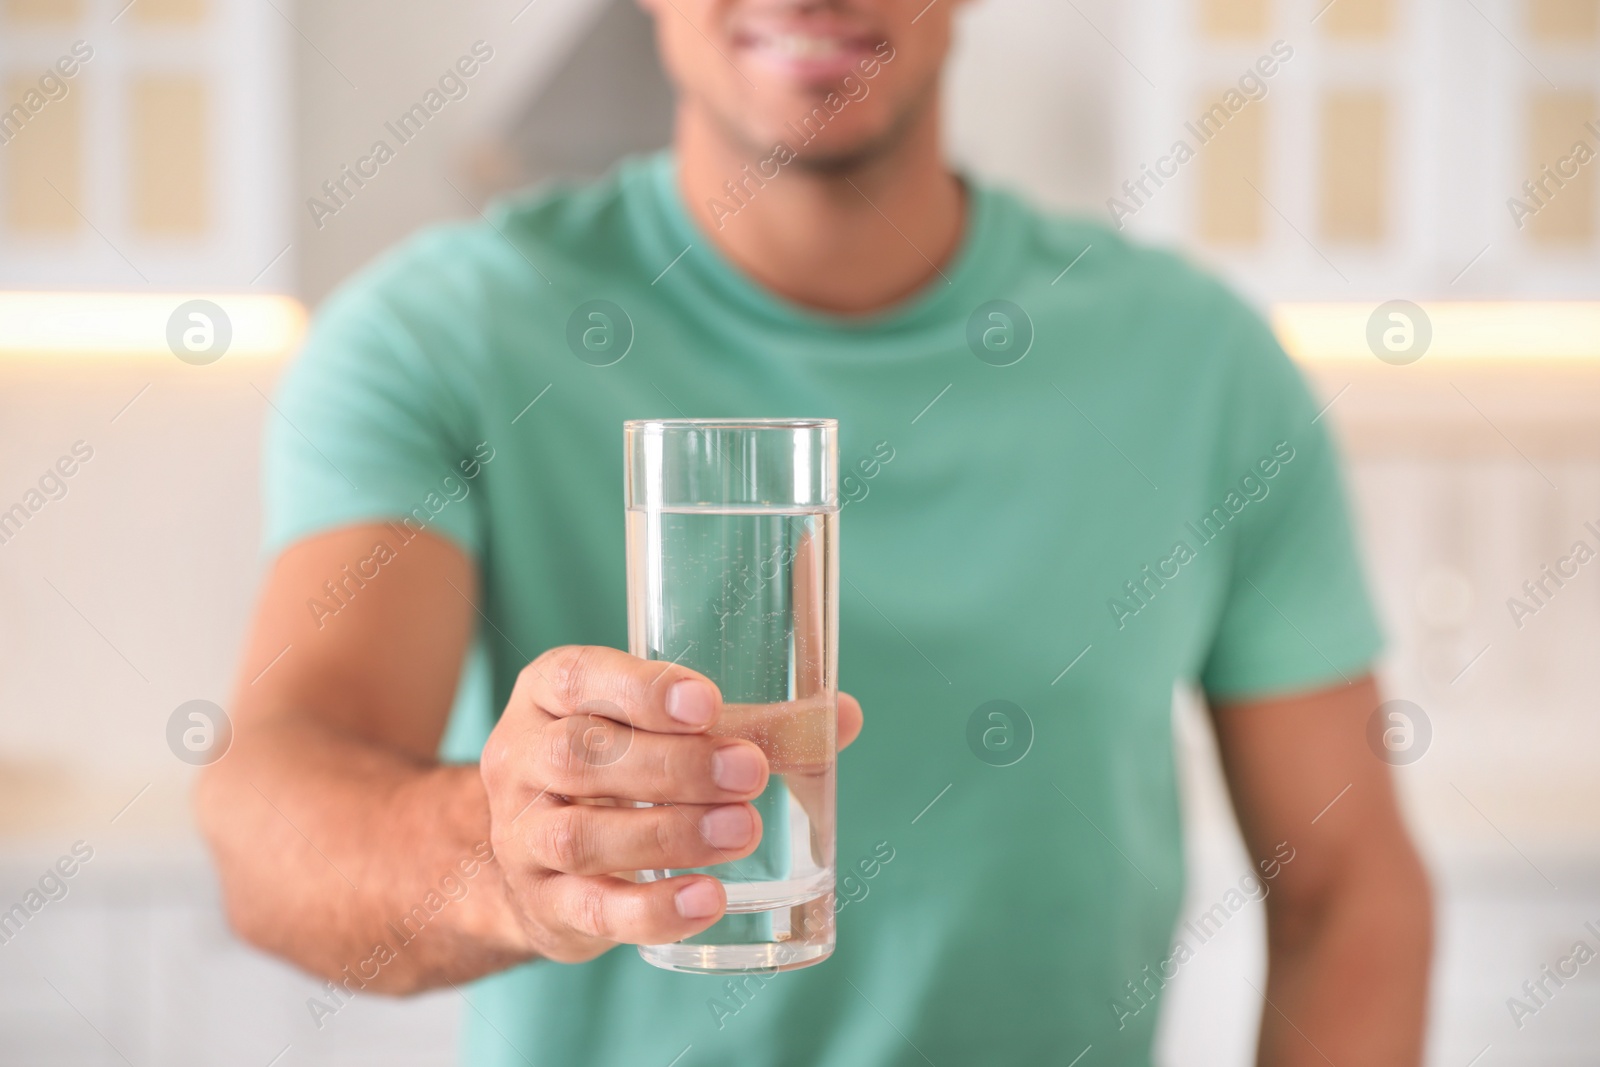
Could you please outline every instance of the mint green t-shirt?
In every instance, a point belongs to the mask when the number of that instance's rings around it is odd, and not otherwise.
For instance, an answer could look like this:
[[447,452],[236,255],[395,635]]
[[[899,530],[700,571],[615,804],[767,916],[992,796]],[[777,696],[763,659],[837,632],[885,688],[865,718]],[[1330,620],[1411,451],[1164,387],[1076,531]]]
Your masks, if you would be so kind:
[[541,191],[501,204],[488,222],[432,228],[375,264],[328,301],[279,392],[266,446],[267,543],[273,550],[332,526],[407,518],[468,551],[482,573],[482,624],[445,745],[447,758],[473,759],[526,660],[560,643],[626,646],[622,421],[650,417],[837,417],[842,483],[840,684],[865,706],[865,733],[840,759],[838,951],[823,965],[746,983],[658,971],[625,946],[585,965],[527,964],[467,989],[463,1061],[472,1067],[621,1065],[703,1067],[1067,1064],[1092,1044],[1084,1065],[1147,1065],[1156,1015],[1150,974],[1169,956],[1184,878],[1170,717],[1174,686],[1197,684],[1213,698],[1236,699],[1322,687],[1361,675],[1379,646],[1330,445],[1303,382],[1263,322],[1220,284],[1171,254],[1139,248],[1091,221],[1044,217],[1005,193],[974,185],[963,246],[919,296],[867,321],[833,318],[788,303],[739,273],[687,215],[666,155],[628,162],[599,184]]

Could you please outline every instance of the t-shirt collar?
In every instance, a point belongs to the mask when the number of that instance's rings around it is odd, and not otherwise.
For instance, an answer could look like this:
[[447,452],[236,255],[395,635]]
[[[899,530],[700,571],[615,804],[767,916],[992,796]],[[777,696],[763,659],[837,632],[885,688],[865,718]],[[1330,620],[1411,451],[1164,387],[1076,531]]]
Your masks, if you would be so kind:
[[678,266],[718,297],[740,305],[746,311],[789,327],[862,333],[897,331],[945,317],[962,308],[961,314],[1002,293],[990,290],[1001,282],[1005,264],[1018,261],[1007,250],[1020,252],[1020,230],[1003,196],[962,176],[969,195],[966,226],[955,255],[922,289],[881,312],[867,316],[841,316],[806,307],[774,292],[747,275],[726,257],[685,206],[677,179],[677,160],[671,151],[663,151],[640,161],[646,211],[655,216],[673,257],[688,249]]

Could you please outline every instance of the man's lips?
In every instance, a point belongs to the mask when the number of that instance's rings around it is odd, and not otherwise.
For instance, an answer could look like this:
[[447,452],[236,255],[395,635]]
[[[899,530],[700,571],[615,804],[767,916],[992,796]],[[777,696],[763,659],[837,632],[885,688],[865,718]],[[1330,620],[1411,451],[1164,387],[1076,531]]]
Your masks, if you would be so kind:
[[745,28],[733,32],[733,45],[741,60],[780,80],[812,87],[835,84],[846,75],[857,73],[860,62],[872,55],[884,38],[842,26],[808,25]]

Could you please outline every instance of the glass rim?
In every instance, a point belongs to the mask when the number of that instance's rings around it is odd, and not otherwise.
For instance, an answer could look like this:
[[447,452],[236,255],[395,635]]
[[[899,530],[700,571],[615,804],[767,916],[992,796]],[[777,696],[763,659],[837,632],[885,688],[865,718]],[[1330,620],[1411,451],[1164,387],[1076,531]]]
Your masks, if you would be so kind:
[[777,430],[786,429],[802,430],[819,429],[837,429],[838,420],[829,418],[680,418],[676,419],[645,419],[625,420],[623,425],[626,432],[661,432],[671,429]]

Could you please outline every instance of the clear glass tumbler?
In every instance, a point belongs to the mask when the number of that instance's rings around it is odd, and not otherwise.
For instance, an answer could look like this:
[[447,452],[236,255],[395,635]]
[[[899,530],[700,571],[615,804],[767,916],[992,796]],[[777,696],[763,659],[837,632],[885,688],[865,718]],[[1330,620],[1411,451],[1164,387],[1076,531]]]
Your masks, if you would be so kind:
[[[725,883],[729,904],[726,916],[701,934],[681,942],[639,948],[644,960],[665,969],[701,973],[771,972],[808,966],[827,958],[834,946],[838,561],[837,424],[834,420],[696,420],[635,420],[625,423],[629,649],[644,659],[675,662],[703,673],[721,688],[725,709],[713,733],[754,741],[768,757],[772,777],[754,804],[764,822],[761,843],[750,856],[700,869]],[[655,869],[638,874],[646,882],[691,872]]]

